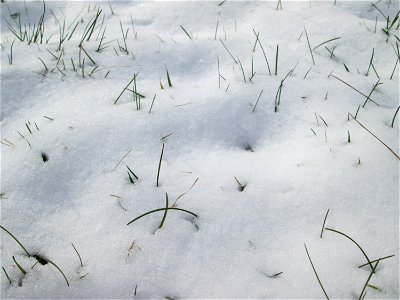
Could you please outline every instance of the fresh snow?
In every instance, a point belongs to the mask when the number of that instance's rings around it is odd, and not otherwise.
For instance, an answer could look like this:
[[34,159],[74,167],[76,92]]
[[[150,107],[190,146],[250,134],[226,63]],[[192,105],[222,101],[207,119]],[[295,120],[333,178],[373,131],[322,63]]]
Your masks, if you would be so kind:
[[[1,264],[11,279],[12,286],[1,269],[1,298],[325,298],[307,256],[305,244],[328,297],[358,299],[371,271],[363,254],[355,244],[340,234],[325,230],[320,238],[324,218],[329,208],[325,227],[343,232],[355,240],[372,260],[391,255],[395,256],[381,261],[369,282],[365,299],[376,298],[394,299],[399,297],[399,159],[352,118],[366,97],[336,79],[340,78],[367,96],[380,76],[380,83],[370,96],[379,106],[370,101],[358,111],[357,120],[399,155],[399,116],[391,123],[399,103],[399,64],[390,80],[397,58],[398,22],[385,34],[386,20],[369,1],[282,2],[282,9],[276,10],[278,1],[201,1],[110,2],[46,1],[43,43],[20,42],[11,32],[5,20],[19,33],[18,20],[31,32],[43,12],[43,2],[4,1],[1,7],[1,225],[12,233],[28,250],[57,264],[69,280],[69,288],[61,273],[51,264],[33,266],[37,259],[28,256],[10,235],[1,231]],[[198,214],[198,219],[182,211],[168,210],[163,227],[158,230],[164,211],[148,215],[127,226],[128,222],[148,211],[164,207],[167,192],[170,206],[180,197],[175,206]],[[79,44],[85,29],[100,7],[101,13],[90,40],[81,44],[95,63],[81,50],[80,62],[85,58],[84,79],[79,63]],[[381,0],[375,5],[393,20],[399,10],[399,1]],[[115,104],[116,99],[136,73],[136,91],[145,96],[138,111],[132,92],[126,90]],[[57,52],[64,21],[66,36],[78,24],[71,38],[65,40]],[[305,34],[305,28],[312,48],[325,41],[341,37],[313,50],[314,66]],[[256,39],[253,29],[259,36],[271,69],[270,75],[259,42],[253,50]],[[282,85],[280,103],[275,113],[275,99],[281,80],[290,72]],[[156,177],[163,142],[165,146],[157,188]],[[130,184],[126,164],[139,179]],[[104,28],[104,49],[96,53]],[[277,43],[279,47],[277,75],[274,75]],[[24,276],[13,261],[13,257],[28,273]],[[82,267],[71,242],[76,247],[83,261]],[[12,65],[8,60],[14,39]],[[366,76],[374,48],[373,65]],[[126,52],[121,30],[126,34]],[[166,68],[173,86],[168,85]],[[333,58],[324,46],[335,52]],[[245,84],[239,60],[244,70]],[[217,57],[221,76],[219,81]],[[43,162],[42,153],[49,158]]]

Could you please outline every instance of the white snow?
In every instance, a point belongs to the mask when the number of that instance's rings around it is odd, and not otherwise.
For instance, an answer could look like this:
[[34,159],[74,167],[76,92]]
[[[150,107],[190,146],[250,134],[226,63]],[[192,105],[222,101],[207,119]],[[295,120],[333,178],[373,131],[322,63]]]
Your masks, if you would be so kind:
[[[108,2],[55,1],[46,3],[43,43],[20,42],[7,26],[6,20],[18,31],[18,12],[23,25],[37,23],[43,11],[43,2],[14,1],[5,0],[1,7],[1,225],[15,235],[31,254],[38,254],[56,263],[67,276],[69,287],[54,266],[36,264],[5,231],[1,231],[1,263],[12,281],[12,286],[2,270],[1,298],[325,298],[303,247],[305,243],[326,292],[332,298],[358,298],[371,272],[369,266],[357,268],[368,261],[358,247],[342,235],[325,230],[321,240],[320,235],[325,213],[330,209],[325,226],[347,234],[359,244],[371,260],[395,254],[380,262],[366,289],[366,298],[399,298],[399,159],[352,118],[366,98],[334,77],[340,78],[368,96],[378,79],[373,69],[366,74],[374,48],[373,65],[382,82],[370,96],[379,106],[370,101],[358,111],[357,120],[399,154],[399,116],[391,123],[399,102],[399,65],[390,80],[397,58],[395,52],[399,22],[385,35],[386,20],[369,1],[282,2],[282,10],[276,10],[277,1],[199,1],[111,2],[112,12]],[[79,63],[79,44],[82,34],[99,7],[102,11],[92,36],[82,44],[95,64],[81,51],[81,62],[85,57],[84,78]],[[182,211],[168,210],[163,228],[159,229],[163,211],[148,215],[127,226],[128,222],[148,211],[165,207],[165,193],[169,195],[169,208],[186,190],[175,206],[198,214],[198,219]],[[138,111],[132,93],[127,91],[113,104],[121,92],[137,72],[137,91],[145,96]],[[399,2],[382,0],[375,5],[393,20],[399,10]],[[72,37],[62,43],[62,52],[57,50],[64,20],[66,35],[79,23]],[[280,82],[292,70],[282,87],[280,104],[275,114],[274,105]],[[327,40],[341,37],[314,50],[312,59],[304,30],[306,29],[312,48]],[[253,50],[256,39],[257,33],[266,53],[271,71],[270,75],[260,45]],[[165,146],[160,173],[160,186],[156,187],[157,171],[163,142]],[[106,49],[96,53],[104,27]],[[126,164],[140,179],[130,184]],[[278,74],[274,76],[276,45],[279,44]],[[125,32],[128,54],[118,47],[124,47],[120,22]],[[28,273],[24,276],[13,261],[13,256]],[[71,243],[76,247],[83,260],[83,269]],[[217,56],[220,64],[221,84],[219,89]],[[255,75],[250,81],[252,57]],[[333,59],[324,47],[335,50]],[[240,66],[234,60],[242,64],[246,80],[245,84]],[[262,95],[253,113],[254,105],[262,89]],[[168,86],[166,67],[173,86]],[[245,187],[241,192],[235,178]],[[50,159],[43,163],[41,152]],[[12,63],[9,57],[14,39]]]

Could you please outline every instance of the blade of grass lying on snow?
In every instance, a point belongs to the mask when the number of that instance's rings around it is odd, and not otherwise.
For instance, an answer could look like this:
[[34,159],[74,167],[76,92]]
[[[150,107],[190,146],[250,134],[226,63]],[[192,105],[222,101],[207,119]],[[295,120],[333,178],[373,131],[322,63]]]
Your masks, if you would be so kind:
[[315,50],[321,46],[333,41],[340,39],[342,37],[335,37],[337,38],[333,38],[323,42],[313,48],[312,50]]
[[32,257],[31,256],[29,253],[19,240],[9,231],[4,227],[1,225],[0,224],[0,228],[4,230],[7,233],[17,242],[27,255],[28,257]]
[[398,160],[400,160],[400,156],[395,152],[386,144],[373,133],[357,120],[349,113],[350,116],[362,127],[367,131],[373,136],[387,148]]
[[360,91],[343,80],[337,77],[331,73],[328,77],[332,77],[338,80],[357,92],[367,98],[369,98],[369,102],[370,101],[372,102],[378,106],[380,106],[379,104]]
[[[160,211],[164,211],[167,209],[165,208],[159,208],[145,213],[139,216],[127,223],[127,225],[129,225],[134,222],[147,215]],[[172,208],[168,208],[168,210],[173,210],[182,211],[194,216],[194,217],[198,217],[198,215],[194,213],[184,209],[176,208],[170,207]]]
[[320,286],[326,298],[329,300],[329,296],[327,294],[325,290],[317,273],[313,263],[309,254],[306,244],[304,244],[307,255],[312,267],[314,272],[316,276]]
[[[394,257],[396,255],[390,255],[388,256],[382,257],[378,259],[371,261],[371,263],[377,262],[379,260],[381,261],[388,258]],[[358,268],[361,268],[365,266],[369,265],[369,263],[365,263],[365,264],[358,266]]]

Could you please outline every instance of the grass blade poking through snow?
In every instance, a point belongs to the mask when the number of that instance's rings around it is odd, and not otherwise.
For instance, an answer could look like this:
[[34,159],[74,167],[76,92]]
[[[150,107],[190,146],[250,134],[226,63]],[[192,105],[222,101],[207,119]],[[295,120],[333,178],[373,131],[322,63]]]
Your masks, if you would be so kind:
[[[320,237],[321,238],[323,237],[323,233],[325,225],[329,212],[330,209],[328,209],[325,216],[322,227]],[[315,132],[314,133],[315,135]]]
[[168,207],[168,195],[166,192],[166,204],[164,214],[161,222],[159,226],[159,228],[163,228],[162,227],[165,221],[167,215]]
[[254,29],[253,30],[253,31],[256,36],[258,42],[260,46],[263,53],[263,55],[267,64],[269,75],[272,75],[271,72],[268,60],[266,54],[259,38],[259,34],[256,33]]
[[373,269],[373,267],[370,260],[365,252],[357,242],[353,239],[347,235],[339,231],[330,228],[326,228],[324,229],[344,236],[353,242],[361,251],[367,260],[369,265],[370,265],[371,269]]
[[28,256],[28,257],[32,257],[31,256],[24,246],[22,244],[13,234],[1,225],[0,226],[1,230],[2,229],[12,237],[20,246]]
[[364,297],[364,292],[372,276],[375,272],[376,269],[378,265],[380,260],[378,259],[376,263],[372,269],[370,274],[360,294],[359,299],[360,300],[364,298],[363,295]]
[[261,96],[263,92],[263,89],[262,89],[259,95],[255,105],[252,111],[253,112],[254,112],[256,108]]
[[304,29],[306,35],[307,41],[309,48],[312,60],[314,65],[315,65],[315,63],[313,55],[312,50],[308,36],[305,26]]
[[326,298],[329,300],[329,297],[326,292],[323,286],[317,273],[310,256],[308,250],[306,246],[306,244],[304,244],[307,255],[312,267],[315,274],[319,283],[319,284],[321,287]]
[[48,259],[46,259],[47,262],[51,264],[61,273],[65,280],[68,287],[69,287],[69,283],[66,276],[65,275],[62,271],[55,263]]
[[279,74],[278,73],[278,62],[279,48],[279,44],[277,44],[276,51],[275,66],[275,75]]
[[166,66],[167,79],[169,87],[172,87],[172,83],[170,77],[167,67]]
[[77,254],[80,261],[81,268],[82,266],[83,268],[83,263],[80,255],[73,243],[71,243],[72,246]]
[[190,39],[192,40],[193,38],[186,30],[181,24],[180,26],[181,28],[189,38]]
[[312,50],[315,50],[321,46],[333,41],[340,39],[342,37],[335,37],[337,38],[333,38],[323,42],[313,48]]
[[155,94],[152,101],[151,106],[149,110],[149,114],[150,114],[155,100],[156,96],[156,94]]
[[396,111],[394,115],[391,123],[391,126],[393,129],[394,125],[395,119],[399,111],[400,107],[400,106],[399,106]]
[[14,256],[12,257],[19,270],[25,275],[28,273],[23,269],[23,268],[16,260]]
[[162,145],[162,148],[159,162],[157,175],[156,186],[157,188],[159,185],[159,178],[161,165],[164,149],[164,142]]
[[12,285],[12,282],[9,276],[4,267],[2,267],[3,270],[8,280],[10,285]]

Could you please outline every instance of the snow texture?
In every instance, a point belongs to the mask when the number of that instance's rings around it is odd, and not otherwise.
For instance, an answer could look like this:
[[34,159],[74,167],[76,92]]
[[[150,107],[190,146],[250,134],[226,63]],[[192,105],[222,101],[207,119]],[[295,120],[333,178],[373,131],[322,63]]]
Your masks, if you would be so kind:
[[[12,286],[2,270],[1,298],[245,298],[325,298],[305,251],[305,244],[324,288],[330,298],[358,298],[371,272],[364,255],[351,240],[335,232],[321,229],[328,209],[325,227],[345,233],[360,245],[371,260],[395,254],[380,262],[366,289],[366,298],[399,298],[399,145],[399,115],[390,126],[399,104],[398,19],[386,34],[382,29],[394,20],[399,8],[399,1],[378,1],[376,8],[368,1],[282,1],[282,10],[278,1],[172,2],[109,2],[57,1],[45,3],[43,41],[28,42],[43,13],[43,2],[4,1],[1,7],[1,225],[12,233],[29,251],[57,264],[67,277],[69,288],[60,272],[51,264],[33,266],[36,262],[3,229],[1,233],[1,263],[11,280]],[[185,209],[197,214],[197,218],[183,211],[168,209],[164,225],[158,230],[164,211],[150,214],[128,225],[136,216],[164,206],[167,192],[170,207]],[[139,111],[133,94],[134,82],[114,102],[136,73],[136,91],[142,95]],[[89,32],[96,13],[101,12],[91,36],[87,35],[79,49],[85,30]],[[156,181],[163,142],[164,148],[157,188]],[[24,276],[13,261],[12,256],[28,273]],[[138,178],[131,183],[126,165]],[[84,260],[82,267],[71,242]],[[311,49],[328,40],[334,39],[310,52],[307,36]],[[387,147],[368,132],[357,121],[377,136]],[[277,72],[275,76],[277,44],[279,46]],[[104,31],[101,49],[97,51]],[[168,85],[167,69],[172,85]]]

